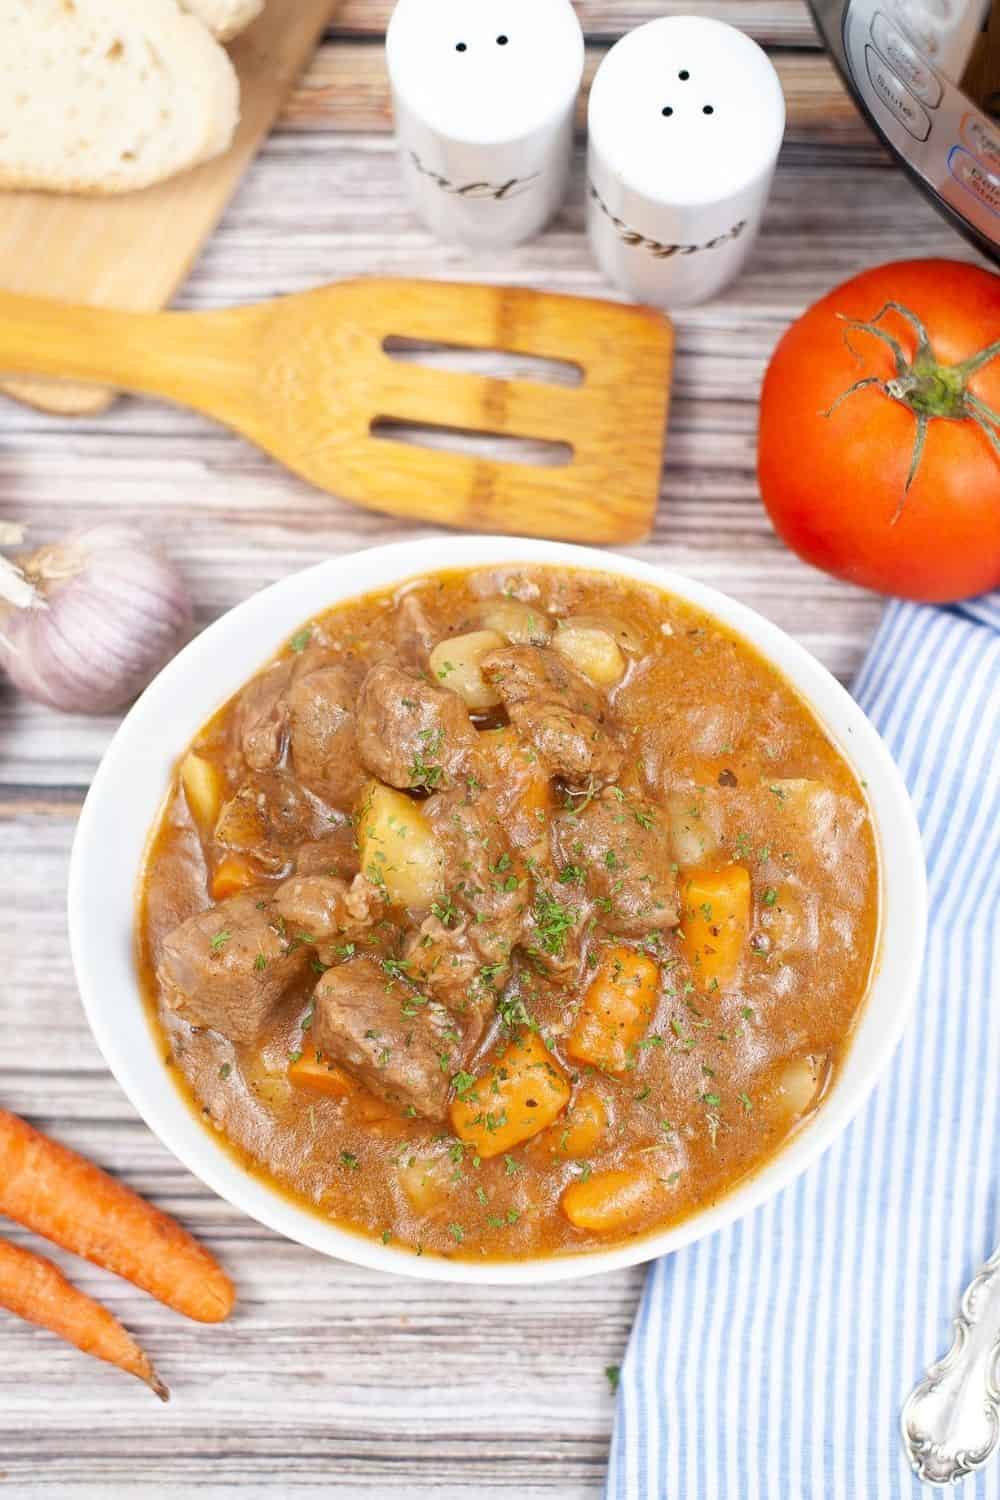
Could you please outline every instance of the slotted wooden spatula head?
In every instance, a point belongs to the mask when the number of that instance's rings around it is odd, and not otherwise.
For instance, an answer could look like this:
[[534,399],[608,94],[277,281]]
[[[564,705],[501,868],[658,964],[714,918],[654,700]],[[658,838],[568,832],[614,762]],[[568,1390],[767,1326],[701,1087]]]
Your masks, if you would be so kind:
[[[282,375],[267,398],[293,416],[294,429],[282,431],[281,441],[292,467],[321,486],[365,505],[460,527],[605,542],[635,540],[649,532],[659,494],[672,358],[672,330],[664,318],[651,310],[513,288],[372,279],[288,299],[274,308],[288,342],[283,367],[299,395],[292,413]],[[423,345],[443,344],[565,362],[579,368],[579,383],[571,386],[526,379],[511,380],[442,369],[419,363],[419,353],[404,364],[386,352],[385,342],[396,338]],[[511,462],[401,442],[373,429],[388,422],[456,432],[540,440],[569,449],[562,464]]]
[[[339,284],[249,307],[199,314],[122,314],[0,295],[0,370],[81,378],[162,396],[223,420],[320,488],[366,507],[457,527],[608,543],[634,541],[649,532],[659,492],[673,348],[672,327],[661,314],[648,309],[514,288],[374,278]],[[580,372],[575,386],[462,372],[420,363],[419,351],[403,362],[385,347],[393,339],[410,345],[496,351],[570,364]],[[447,434],[495,435],[562,446],[565,463],[516,462],[396,439],[395,424]]]

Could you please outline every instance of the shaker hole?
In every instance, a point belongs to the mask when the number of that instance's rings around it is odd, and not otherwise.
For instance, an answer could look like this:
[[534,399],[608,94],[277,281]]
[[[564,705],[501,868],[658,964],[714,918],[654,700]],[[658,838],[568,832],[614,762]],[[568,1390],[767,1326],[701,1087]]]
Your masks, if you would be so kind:
[[498,46],[504,46],[508,45],[509,39],[507,35],[501,34],[496,39]]
[[688,70],[684,69],[679,72],[678,77],[681,81],[688,81],[690,78],[690,74]]
[[703,114],[707,115],[711,115],[715,112],[713,106],[709,105],[705,105],[702,110]]
[[463,42],[458,42],[456,46],[455,50],[460,53],[464,53],[467,49],[467,44]]
[[664,117],[668,117],[672,116],[673,112],[673,107],[667,106],[662,109],[662,114]]

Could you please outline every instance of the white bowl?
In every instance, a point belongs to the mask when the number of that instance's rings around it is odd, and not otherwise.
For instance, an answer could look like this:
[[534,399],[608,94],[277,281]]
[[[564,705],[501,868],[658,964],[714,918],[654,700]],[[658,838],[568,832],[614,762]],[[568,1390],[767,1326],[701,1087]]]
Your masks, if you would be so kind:
[[[267,588],[226,614],[187,646],[158,676],[127,715],[101,763],[80,817],[72,854],[69,885],[69,927],[76,974],[88,1019],[110,1069],[152,1131],[205,1184],[263,1224],[315,1250],[375,1269],[450,1282],[523,1284],[565,1280],[639,1263],[677,1249],[724,1226],[777,1193],[817,1158],[858,1112],[896,1047],[914,997],[922,957],[926,912],[926,883],[918,829],[902,779],[876,732],[844,689],[805,649],[760,615],[708,587],[627,557],[544,541],[478,536],[427,539],[377,548],[325,562]],[[179,756],[207,719],[265,662],[300,623],[337,602],[441,567],[468,567],[508,563],[552,564],[597,569],[661,588],[713,614],[748,640],[798,689],[867,787],[879,849],[882,897],[878,970],[844,1065],[821,1109],[766,1166],[718,1203],[676,1226],[609,1250],[507,1263],[473,1263],[413,1254],[337,1227],[276,1192],[239,1166],[192,1113],[165,1068],[141,1000],[133,950],[135,899],[144,846]]]

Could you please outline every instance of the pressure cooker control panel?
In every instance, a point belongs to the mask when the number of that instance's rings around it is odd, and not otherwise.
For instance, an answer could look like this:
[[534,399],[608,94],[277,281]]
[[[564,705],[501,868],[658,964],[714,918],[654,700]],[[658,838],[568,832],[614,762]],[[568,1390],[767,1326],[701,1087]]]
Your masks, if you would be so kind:
[[875,122],[909,164],[942,198],[993,242],[1000,240],[1000,132],[945,75],[949,61],[967,54],[971,38],[956,33],[965,29],[968,8],[956,8],[956,26],[949,31],[949,0],[938,0],[923,13],[910,1],[903,16],[895,11],[901,0],[852,0],[843,13],[843,46],[854,84]]

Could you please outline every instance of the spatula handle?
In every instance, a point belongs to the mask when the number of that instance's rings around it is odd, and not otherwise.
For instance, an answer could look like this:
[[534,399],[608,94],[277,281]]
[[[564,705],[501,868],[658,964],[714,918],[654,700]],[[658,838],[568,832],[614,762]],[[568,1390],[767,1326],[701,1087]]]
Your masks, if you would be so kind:
[[224,417],[228,392],[230,402],[236,397],[246,363],[246,333],[256,309],[250,308],[211,313],[133,313],[0,292],[0,372],[6,375],[32,375],[89,382],[163,397]]

